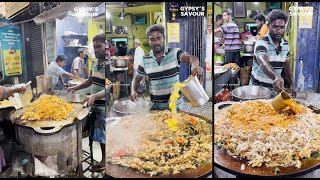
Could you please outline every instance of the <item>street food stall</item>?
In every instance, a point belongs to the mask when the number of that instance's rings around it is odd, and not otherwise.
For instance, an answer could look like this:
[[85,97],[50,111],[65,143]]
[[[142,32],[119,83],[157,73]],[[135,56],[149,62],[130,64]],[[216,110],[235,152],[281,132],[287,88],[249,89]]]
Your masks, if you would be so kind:
[[[158,177],[164,178],[199,177],[206,177],[211,174],[212,168],[212,164],[211,160],[212,156],[212,121],[202,116],[181,111],[176,111],[174,100],[178,92],[172,92],[170,99],[170,106],[172,111],[166,110],[151,110],[152,102],[141,97],[135,102],[128,100],[121,100],[115,101],[112,107],[112,117],[106,118],[106,134],[107,138],[106,147],[106,165],[105,172],[107,177],[130,177],[137,178]],[[181,91],[188,99],[194,108],[199,107],[207,102],[208,98],[203,88],[200,84],[198,78],[192,76],[184,82],[186,86],[181,86]],[[192,153],[196,151],[200,151],[201,155]],[[175,111],[178,116],[173,116]],[[178,165],[173,162],[180,162]],[[179,87],[178,83],[174,86]],[[172,134],[173,130],[177,133]],[[140,117],[142,113],[144,118]],[[176,117],[178,119],[170,119]],[[171,167],[167,169],[163,167]]]
[[[12,151],[12,162],[13,170],[35,177],[40,176],[54,176],[75,174],[75,168],[79,177],[83,177],[82,160],[82,128],[90,109],[82,104],[85,97],[78,94],[66,94],[66,91],[55,91],[50,87],[53,87],[52,77],[44,76],[38,77],[37,88],[31,90],[30,83],[27,92],[19,98],[13,99],[13,102],[1,107],[0,111],[4,111],[9,109],[9,118],[15,127],[15,134],[16,138],[14,142],[15,145]],[[47,163],[48,158],[51,165],[45,170],[40,167]],[[21,107],[17,107],[17,102],[21,102]],[[1,104],[6,101],[5,99]]]
[[[320,52],[317,47],[320,47],[319,36],[320,24],[309,24],[314,21],[319,14],[320,3],[312,3],[296,2],[292,3],[280,2],[271,3],[265,2],[219,2],[215,4],[217,14],[222,14],[222,8],[239,7],[246,8],[247,14],[240,15],[240,11],[233,13],[232,20],[238,27],[240,33],[245,25],[255,26],[252,14],[265,16],[268,23],[268,33],[262,38],[254,40],[249,39],[242,41],[242,46],[240,52],[244,65],[240,70],[240,86],[228,92],[219,90],[219,101],[215,101],[214,110],[214,177],[244,178],[253,177],[259,178],[300,177],[304,178],[319,177],[320,160],[319,155],[319,143],[314,138],[318,136],[319,122],[319,88],[313,84],[319,80],[319,68],[308,63],[315,60],[318,65]],[[273,29],[270,23],[277,13],[288,16],[285,27],[276,39],[272,34]],[[268,62],[282,79],[283,83],[278,90],[277,80],[272,79],[264,67],[270,67],[263,64],[267,61],[260,57],[259,52],[268,56]],[[306,22],[301,16],[292,20],[294,12],[289,9],[293,8],[300,11],[302,10],[313,15],[308,16]],[[275,64],[281,53],[287,46],[291,50],[284,53],[282,63],[286,63],[286,67]],[[229,71],[220,64],[218,73]],[[215,89],[220,89],[219,84],[215,84]],[[271,78],[270,84],[266,82]],[[301,24],[306,23],[308,27]]]

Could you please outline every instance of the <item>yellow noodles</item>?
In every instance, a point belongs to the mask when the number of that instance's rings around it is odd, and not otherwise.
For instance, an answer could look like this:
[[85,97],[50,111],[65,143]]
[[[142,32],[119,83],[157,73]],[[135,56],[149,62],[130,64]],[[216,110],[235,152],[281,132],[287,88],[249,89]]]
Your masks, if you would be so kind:
[[[116,164],[134,169],[151,176],[173,174],[177,174],[188,169],[195,169],[202,164],[210,162],[213,154],[212,149],[212,125],[205,122],[197,118],[186,114],[178,113],[177,116],[179,122],[177,131],[173,132],[168,127],[165,121],[171,117],[172,115],[170,111],[166,110],[152,114],[147,114],[145,118],[156,123],[156,124],[159,129],[150,131],[145,130],[151,127],[144,127],[145,131],[143,135],[144,139],[140,143],[136,143],[135,150],[128,148],[124,148],[115,153],[111,153],[106,156],[108,164]],[[134,125],[132,121],[137,120],[133,118],[129,118],[119,122],[114,128],[120,129],[127,127],[128,129]],[[112,141],[115,137],[108,137],[107,139],[106,146],[113,146]]]
[[26,109],[22,115],[21,119],[24,120],[57,120],[59,121],[65,119],[73,112],[75,105],[73,104],[68,103],[65,101],[61,99],[56,96],[48,95],[44,95],[34,102],[28,107]]

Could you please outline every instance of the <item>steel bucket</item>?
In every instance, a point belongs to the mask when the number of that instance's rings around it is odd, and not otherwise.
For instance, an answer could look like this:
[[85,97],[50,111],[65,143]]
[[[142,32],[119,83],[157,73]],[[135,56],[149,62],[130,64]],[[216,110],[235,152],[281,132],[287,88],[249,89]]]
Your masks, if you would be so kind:
[[41,93],[49,94],[53,94],[54,90],[53,76],[47,75],[40,75],[42,76],[38,76],[36,77],[37,87],[37,95],[39,95]]
[[209,98],[203,87],[196,76],[191,76],[186,80],[183,82],[186,83],[180,90],[183,94],[186,97],[193,107],[196,107],[201,106],[206,103],[209,99]]

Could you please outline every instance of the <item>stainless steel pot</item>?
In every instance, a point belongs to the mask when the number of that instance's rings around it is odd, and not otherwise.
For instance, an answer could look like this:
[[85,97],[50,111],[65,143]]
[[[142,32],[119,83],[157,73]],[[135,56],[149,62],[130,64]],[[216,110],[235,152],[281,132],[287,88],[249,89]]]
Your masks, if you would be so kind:
[[244,45],[244,52],[247,53],[253,53],[254,51],[254,45],[251,45],[248,44]]
[[273,92],[269,89],[261,86],[244,86],[234,89],[231,93],[233,101],[243,101],[259,99],[270,99],[271,97],[271,92]]
[[113,66],[117,68],[124,68],[128,67],[128,59],[120,58],[115,58],[117,59],[113,59]]
[[253,53],[254,51],[255,42],[244,42],[243,46],[244,50],[243,48],[244,52],[245,53]]

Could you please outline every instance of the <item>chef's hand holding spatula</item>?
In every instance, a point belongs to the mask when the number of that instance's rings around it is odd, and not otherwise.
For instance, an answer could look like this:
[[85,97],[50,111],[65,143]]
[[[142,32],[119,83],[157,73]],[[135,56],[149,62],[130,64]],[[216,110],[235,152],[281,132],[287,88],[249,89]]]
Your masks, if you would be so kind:
[[106,90],[103,90],[97,93],[93,94],[92,94],[86,97],[83,102],[86,103],[86,101],[88,106],[92,106],[96,100],[99,100],[104,98],[106,94],[105,91]]

